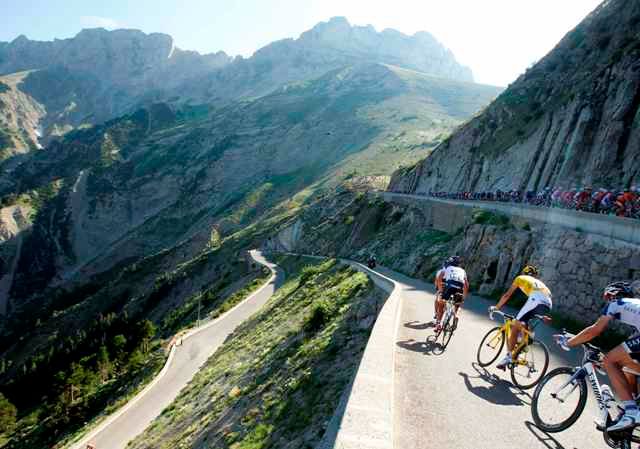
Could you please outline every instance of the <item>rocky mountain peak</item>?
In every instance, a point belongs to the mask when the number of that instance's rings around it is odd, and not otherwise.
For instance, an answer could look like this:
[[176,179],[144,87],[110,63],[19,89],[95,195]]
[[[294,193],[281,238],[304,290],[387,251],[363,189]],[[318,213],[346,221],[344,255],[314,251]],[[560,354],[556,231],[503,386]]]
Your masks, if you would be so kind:
[[372,25],[360,26],[351,25],[345,17],[333,17],[327,22],[321,22],[310,30],[301,34],[297,42],[301,46],[322,51],[332,50],[347,54],[355,58],[368,58],[376,62],[388,63],[420,71],[432,75],[455,80],[473,82],[472,70],[459,64],[452,53],[436,40],[430,33],[423,31],[410,36],[393,29],[386,29],[381,32],[376,31]]

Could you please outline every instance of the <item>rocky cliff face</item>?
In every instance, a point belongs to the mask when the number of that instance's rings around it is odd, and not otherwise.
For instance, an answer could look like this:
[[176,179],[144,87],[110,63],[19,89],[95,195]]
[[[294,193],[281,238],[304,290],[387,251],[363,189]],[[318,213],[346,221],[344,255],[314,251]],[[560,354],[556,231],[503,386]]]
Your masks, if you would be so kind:
[[70,71],[98,77],[104,82],[118,86],[129,86],[139,84],[144,84],[150,80],[158,84],[166,82],[176,83],[186,78],[200,73],[217,69],[230,62],[231,58],[223,52],[207,55],[201,55],[195,52],[186,52],[175,48],[171,36],[159,33],[146,34],[137,30],[121,30],[109,31],[99,28],[83,30],[73,38],[46,42],[31,41],[23,35],[0,48],[0,75],[28,70],[41,69],[60,65]]
[[549,186],[570,187],[587,184],[616,188],[628,186],[638,181],[640,174],[640,36],[637,32],[640,21],[640,3],[612,0],[603,3],[577,27],[565,36],[552,52],[521,76],[480,115],[468,122],[437,148],[430,157],[415,166],[398,171],[392,179],[390,189],[399,192],[411,192],[512,189],[539,189]]
[[4,150],[5,156],[29,148],[29,143],[47,145],[51,140],[79,127],[100,123],[132,110],[141,103],[152,101],[158,90],[165,91],[189,79],[217,70],[231,62],[231,58],[223,52],[206,55],[176,49],[170,36],[158,33],[146,34],[136,30],[118,30],[90,29],[81,31],[75,38],[45,42],[32,41],[22,36],[0,47],[0,74],[24,73],[2,77],[7,80],[19,76],[21,81],[13,84],[14,95],[3,98],[4,107],[0,108],[0,120],[5,122],[16,121],[10,116],[19,116],[25,101],[38,105],[38,114],[27,114],[21,122],[20,132],[28,134],[28,140],[0,143],[0,150]]

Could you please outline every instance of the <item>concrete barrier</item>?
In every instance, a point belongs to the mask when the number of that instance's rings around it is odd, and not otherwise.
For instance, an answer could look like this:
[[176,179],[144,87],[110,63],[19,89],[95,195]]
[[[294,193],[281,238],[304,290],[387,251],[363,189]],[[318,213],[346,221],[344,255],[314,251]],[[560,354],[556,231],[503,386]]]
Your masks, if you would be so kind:
[[341,262],[367,274],[377,286],[390,293],[379,313],[372,330],[360,363],[352,381],[345,391],[322,439],[316,449],[392,449],[394,445],[394,416],[393,409],[394,401],[395,343],[400,313],[400,290],[392,279],[374,271],[359,263],[341,258]]

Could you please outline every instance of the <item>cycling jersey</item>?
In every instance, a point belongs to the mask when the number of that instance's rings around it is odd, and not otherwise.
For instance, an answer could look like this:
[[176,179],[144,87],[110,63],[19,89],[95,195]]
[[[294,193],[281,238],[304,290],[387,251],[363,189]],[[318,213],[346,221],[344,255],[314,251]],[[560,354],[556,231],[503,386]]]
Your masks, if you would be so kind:
[[463,288],[467,279],[466,271],[460,267],[450,266],[444,269],[443,278],[444,283],[448,286],[459,288]]
[[634,327],[640,332],[640,299],[634,298],[624,298],[616,301],[611,301],[603,308],[602,313],[603,316],[611,316],[615,319]]
[[547,286],[541,281],[531,276],[527,275],[520,275],[515,278],[513,285],[518,287],[529,297],[535,292],[541,292],[545,296],[550,297],[551,293]]
[[527,301],[517,314],[516,319],[528,324],[529,320],[537,314],[542,315],[548,312],[552,307],[551,293],[547,286],[541,281],[531,276],[525,275],[520,275],[514,280],[513,284],[522,290],[528,297]]

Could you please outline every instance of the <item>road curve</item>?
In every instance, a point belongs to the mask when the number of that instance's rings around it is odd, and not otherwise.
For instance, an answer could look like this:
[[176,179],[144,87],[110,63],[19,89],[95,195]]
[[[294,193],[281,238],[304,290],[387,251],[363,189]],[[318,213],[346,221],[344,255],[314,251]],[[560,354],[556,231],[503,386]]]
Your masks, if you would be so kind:
[[124,449],[128,442],[144,431],[149,424],[173,401],[183,387],[186,386],[202,365],[237,327],[264,305],[283,281],[284,273],[275,265],[269,262],[257,251],[252,251],[251,255],[259,263],[269,268],[273,274],[268,282],[245,300],[220,317],[192,331],[182,338],[182,344],[173,347],[166,366],[156,379],[144,390],[121,409],[116,412],[71,448],[74,449],[85,449],[88,443],[92,443],[96,449]]
[[[533,426],[530,409],[532,391],[522,392],[510,384],[509,375],[490,366],[484,370],[475,363],[478,344],[483,335],[496,324],[488,319],[487,308],[495,302],[473,296],[466,301],[458,328],[445,352],[435,356],[425,343],[426,337],[433,334],[433,329],[426,324],[433,318],[434,287],[385,268],[377,268],[380,273],[394,280],[401,289],[401,311],[395,345],[394,406],[394,449],[446,448],[469,449],[491,449],[515,447],[558,449],[606,447],[601,434],[595,430],[593,422],[596,406],[590,393],[589,404],[578,421],[569,430],[549,436]],[[551,352],[550,368],[563,365],[575,366],[582,353],[578,350],[567,353],[558,350],[550,338],[555,330],[541,325],[535,334],[547,344]]]

